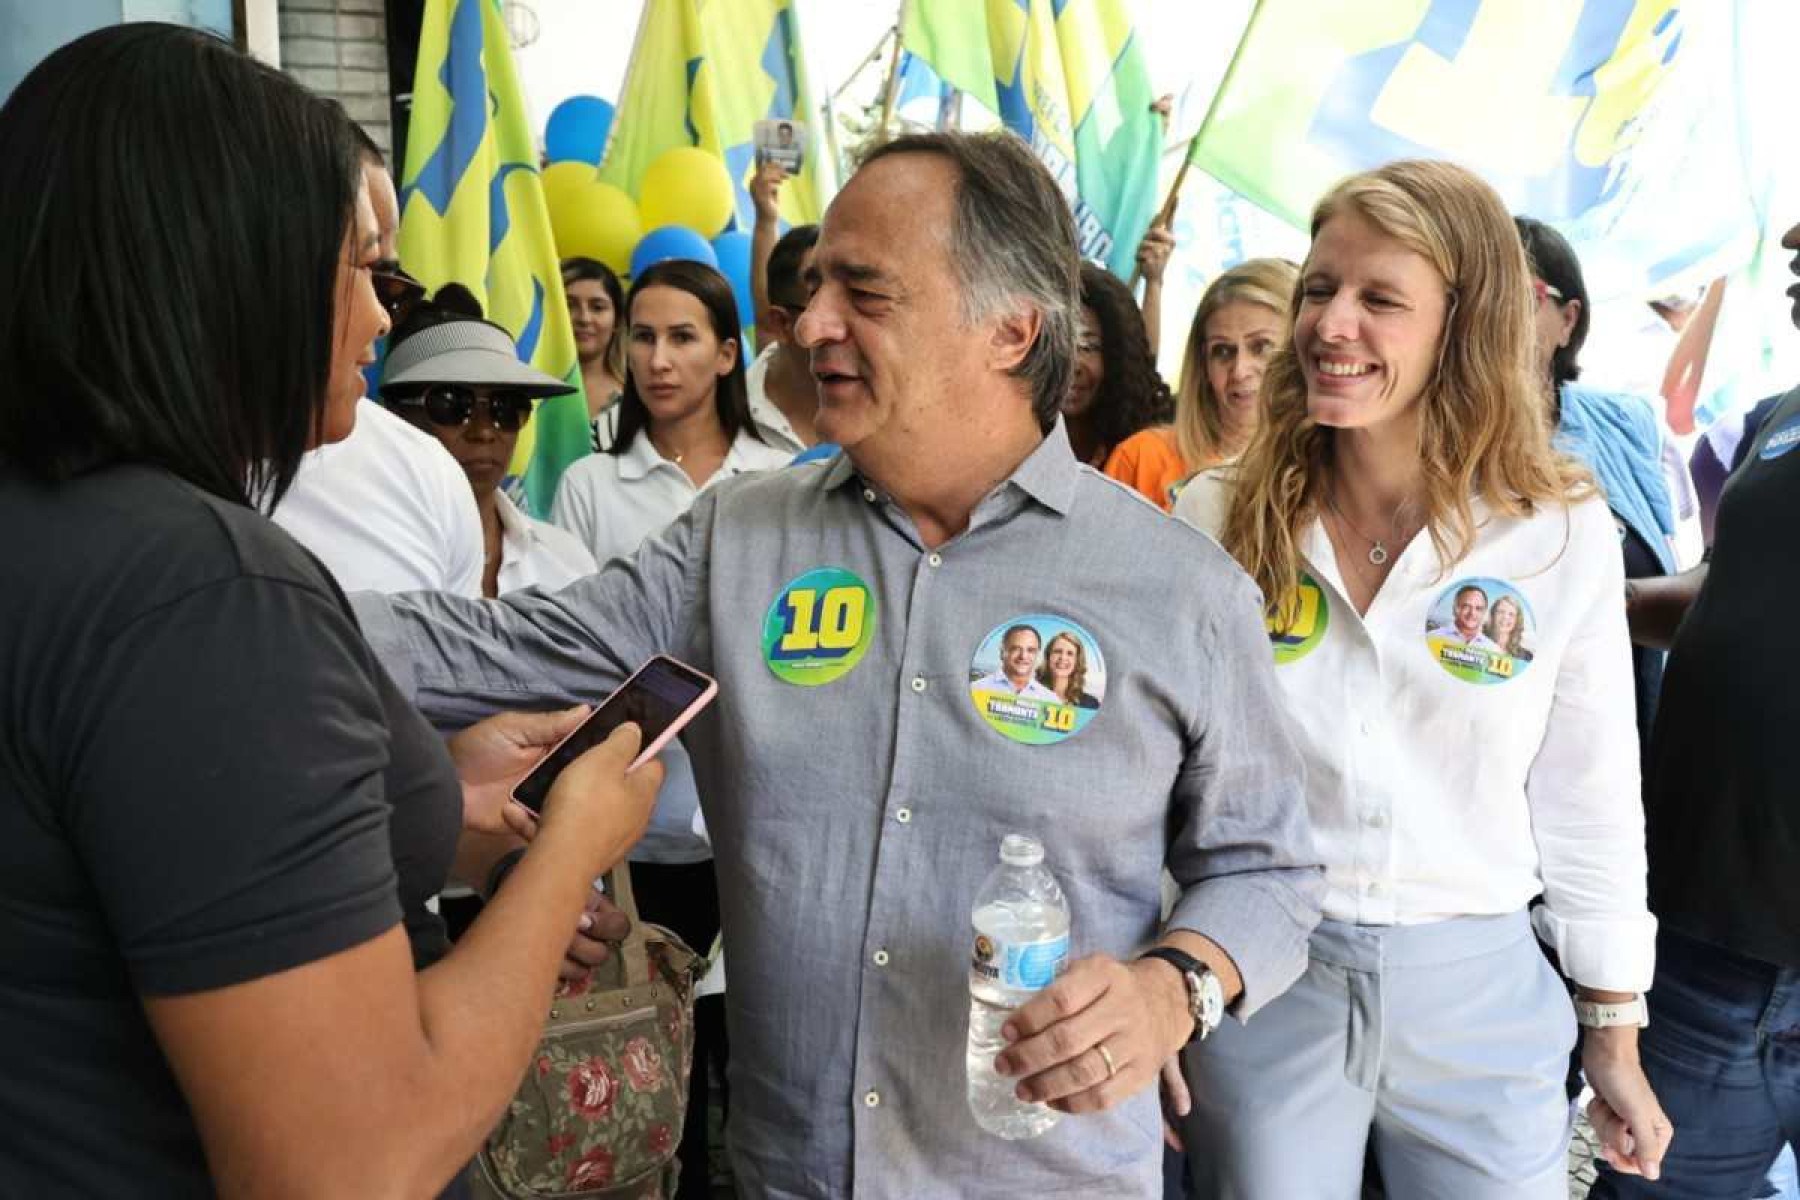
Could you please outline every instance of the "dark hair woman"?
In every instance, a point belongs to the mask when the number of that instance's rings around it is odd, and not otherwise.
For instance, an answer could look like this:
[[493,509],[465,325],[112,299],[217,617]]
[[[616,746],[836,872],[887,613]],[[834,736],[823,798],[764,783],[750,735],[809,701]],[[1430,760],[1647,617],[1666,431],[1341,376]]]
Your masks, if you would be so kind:
[[502,830],[505,786],[576,714],[484,722],[447,749],[378,666],[340,592],[320,565],[255,509],[276,505],[306,449],[350,432],[373,342],[387,326],[371,282],[378,237],[352,131],[339,111],[218,39],[174,26],[135,22],[93,32],[50,55],[0,107],[0,514],[15,538],[0,574],[0,841],[7,869],[0,873],[0,1108],[13,1115],[0,1160],[8,1190],[30,1195],[243,1195],[276,1181],[297,1195],[433,1195],[469,1160],[515,1090],[595,874],[621,855],[640,829],[659,773],[624,778],[632,736],[573,767],[500,899],[455,952],[426,904],[455,865],[469,878],[486,864],[462,825]]
[[622,285],[613,271],[600,261],[582,256],[562,260],[561,271],[590,419],[598,452],[599,414],[620,399],[626,372]]
[[[1578,257],[1564,237],[1552,227],[1529,217],[1513,218],[1532,270],[1533,331],[1549,416],[1559,445],[1594,471],[1617,524],[1626,580],[1667,576],[1684,566],[1677,556],[1678,529],[1676,496],[1692,491],[1680,453],[1672,452],[1655,407],[1645,398],[1581,385],[1579,357],[1590,325],[1590,300]],[[1665,656],[1659,649],[1633,645],[1632,658],[1641,764],[1646,767]]]
[[1083,262],[1080,272],[1081,306],[1073,379],[1061,409],[1073,451],[1079,460],[1099,468],[1119,443],[1150,425],[1169,420],[1173,410],[1172,394],[1156,369],[1140,311],[1127,286],[1103,268]]
[[[629,370],[605,451],[574,463],[562,476],[553,508],[552,521],[575,534],[601,564],[634,553],[647,536],[664,528],[688,509],[706,488],[742,472],[785,467],[790,453],[764,442],[750,419],[735,297],[727,280],[715,269],[696,262],[671,260],[651,266],[636,276],[625,305]],[[674,742],[663,752],[669,774],[647,834],[632,853],[632,878],[641,917],[673,929],[694,947],[710,947],[719,930],[718,896],[708,838],[696,829],[697,793],[686,750]],[[705,1179],[704,1115],[708,1061],[723,1035],[721,1021],[709,1006],[700,1010],[691,1092],[700,1114],[684,1131],[679,1153],[686,1173]]]

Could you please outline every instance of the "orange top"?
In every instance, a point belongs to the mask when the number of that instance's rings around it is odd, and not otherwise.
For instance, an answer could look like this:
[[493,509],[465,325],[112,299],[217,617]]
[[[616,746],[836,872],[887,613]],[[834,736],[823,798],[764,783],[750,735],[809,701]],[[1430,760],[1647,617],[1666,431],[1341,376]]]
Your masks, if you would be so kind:
[[1129,485],[1166,511],[1171,511],[1177,486],[1193,472],[1179,454],[1172,427],[1160,426],[1142,430],[1117,445],[1105,463],[1104,473]]

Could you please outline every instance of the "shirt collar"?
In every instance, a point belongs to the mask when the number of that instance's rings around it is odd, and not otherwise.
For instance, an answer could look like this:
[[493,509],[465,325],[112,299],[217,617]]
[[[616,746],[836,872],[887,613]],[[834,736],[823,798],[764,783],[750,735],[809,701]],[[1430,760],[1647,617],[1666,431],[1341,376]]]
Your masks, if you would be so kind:
[[[1066,515],[1072,506],[1078,478],[1083,468],[1073,455],[1060,414],[1051,430],[989,499],[1006,491],[1010,485],[1060,515]],[[824,490],[834,490],[854,480],[873,490],[880,491],[862,479],[848,453],[840,453],[824,473],[821,485]]]
[[502,531],[502,542],[506,545],[530,546],[535,540],[536,534],[529,520],[502,489],[496,496],[496,508]]
[[617,467],[621,480],[640,480],[667,462],[657,451],[645,429],[640,428],[623,454],[618,455]]

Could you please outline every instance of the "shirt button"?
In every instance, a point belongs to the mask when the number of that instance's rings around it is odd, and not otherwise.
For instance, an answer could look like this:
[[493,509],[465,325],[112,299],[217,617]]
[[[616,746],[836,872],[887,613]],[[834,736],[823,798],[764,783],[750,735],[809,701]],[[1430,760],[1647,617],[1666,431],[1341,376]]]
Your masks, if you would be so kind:
[[1382,810],[1374,809],[1367,812],[1365,819],[1369,826],[1376,829],[1382,829],[1387,823],[1386,815]]
[[865,1093],[864,1100],[865,1106],[872,1109],[878,1107],[882,1101],[878,1091],[871,1089]]
[[943,561],[941,554],[934,552],[929,555],[927,560],[929,565],[935,568],[941,566]]
[[1371,896],[1377,896],[1383,893],[1385,889],[1381,880],[1374,880],[1367,884],[1367,890]]
[[866,501],[872,503],[876,502],[878,498],[876,492],[872,489],[865,488],[863,494]]
[[872,954],[872,959],[875,965],[879,967],[884,967],[889,964],[890,958],[888,952],[884,949],[879,949]]
[[900,824],[909,824],[912,817],[911,809],[907,807],[900,807],[895,814],[895,818]]
[[911,681],[910,686],[915,693],[923,693],[927,687],[927,682],[923,676],[915,676]]

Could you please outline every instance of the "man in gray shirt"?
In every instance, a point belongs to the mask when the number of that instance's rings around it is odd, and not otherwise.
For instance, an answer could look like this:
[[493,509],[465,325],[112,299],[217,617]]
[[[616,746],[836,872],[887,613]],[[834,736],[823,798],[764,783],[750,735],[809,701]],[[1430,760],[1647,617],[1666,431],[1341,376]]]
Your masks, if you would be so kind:
[[[486,604],[442,596],[358,597],[365,631],[401,683],[440,724],[467,722],[496,707],[598,699],[652,653],[669,652],[718,677],[721,697],[686,735],[715,852],[730,970],[732,1149],[740,1189],[754,1197],[1159,1196],[1158,1070],[1193,1034],[1199,1001],[1215,986],[1240,1019],[1286,988],[1302,971],[1322,889],[1255,588],[1213,542],[1076,462],[1057,414],[1071,374],[1078,294],[1074,226],[1065,200],[1027,147],[1008,134],[903,137],[875,150],[827,211],[798,331],[820,384],[819,434],[846,449],[838,459],[715,486],[643,550],[556,594],[518,593]],[[1001,1066],[1026,1096],[1075,1114],[1035,1141],[1004,1141],[981,1132],[966,1110],[964,1061],[973,899],[1007,832],[1039,836],[1073,913],[1071,967],[1011,1020]],[[1018,623],[1078,632],[1098,710],[1026,704],[1009,720],[978,710],[967,685],[977,653]],[[1190,971],[1137,953],[1157,942],[1197,960]],[[1181,892],[1165,927],[1158,888],[1165,865]]]

